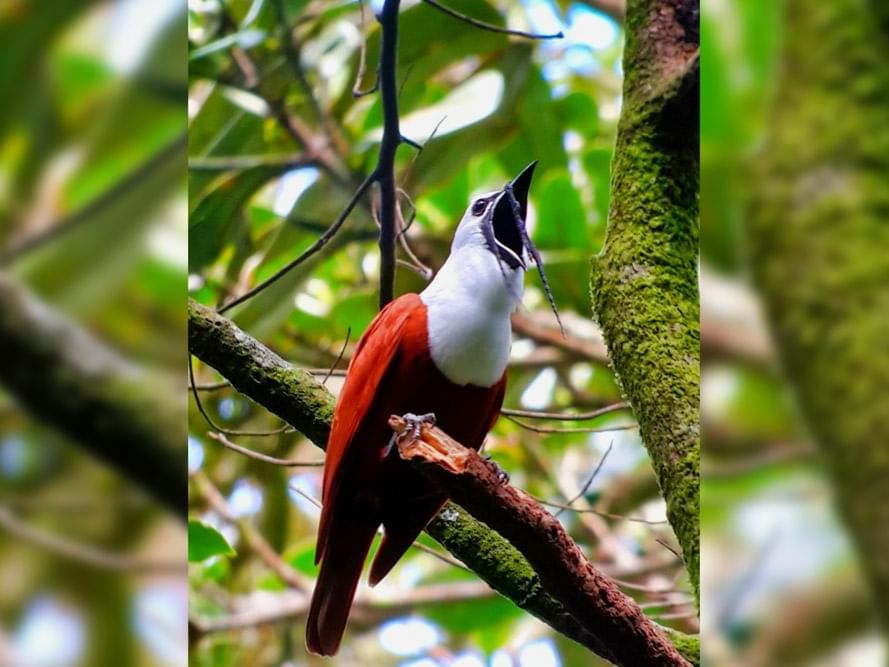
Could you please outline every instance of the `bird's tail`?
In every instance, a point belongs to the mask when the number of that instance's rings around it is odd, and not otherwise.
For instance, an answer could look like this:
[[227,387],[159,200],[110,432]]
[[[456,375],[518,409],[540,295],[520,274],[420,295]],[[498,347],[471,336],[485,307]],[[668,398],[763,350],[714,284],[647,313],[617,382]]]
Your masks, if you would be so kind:
[[306,637],[307,650],[317,655],[328,656],[334,655],[339,648],[365,559],[380,522],[366,513],[352,511],[349,515],[338,515],[331,525],[322,556],[320,571],[313,594],[307,618]]

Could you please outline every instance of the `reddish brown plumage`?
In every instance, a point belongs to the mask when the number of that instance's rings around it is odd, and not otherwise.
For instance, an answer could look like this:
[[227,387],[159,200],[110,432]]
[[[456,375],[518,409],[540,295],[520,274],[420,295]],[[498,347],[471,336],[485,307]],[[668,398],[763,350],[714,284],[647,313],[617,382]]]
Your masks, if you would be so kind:
[[386,533],[371,568],[370,583],[375,584],[387,574],[446,500],[395,455],[385,456],[392,434],[387,422],[389,415],[435,413],[439,427],[463,444],[478,449],[500,412],[505,388],[505,375],[493,387],[461,386],[451,382],[437,369],[429,353],[426,307],[416,293],[397,298],[378,315],[360,341],[337,403],[327,449],[323,489],[323,507],[315,557],[322,564],[307,620],[307,648],[314,653],[332,656],[338,649],[357,584],[372,538],[381,523]]

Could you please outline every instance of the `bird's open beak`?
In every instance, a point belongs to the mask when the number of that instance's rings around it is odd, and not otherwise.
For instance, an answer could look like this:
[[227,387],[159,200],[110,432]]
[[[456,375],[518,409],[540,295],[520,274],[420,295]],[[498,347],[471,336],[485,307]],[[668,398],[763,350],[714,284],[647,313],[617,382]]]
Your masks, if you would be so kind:
[[526,166],[510,183],[514,195],[519,207],[521,220],[517,220],[513,210],[512,203],[505,189],[499,197],[493,213],[493,225],[496,242],[502,247],[501,257],[514,268],[525,267],[524,240],[526,236],[523,229],[526,220],[528,195],[533,174],[537,162],[535,161]]
[[527,217],[527,205],[528,195],[534,171],[538,161],[533,161],[522,170],[513,180],[511,184],[516,198],[520,206],[522,220],[525,221]]

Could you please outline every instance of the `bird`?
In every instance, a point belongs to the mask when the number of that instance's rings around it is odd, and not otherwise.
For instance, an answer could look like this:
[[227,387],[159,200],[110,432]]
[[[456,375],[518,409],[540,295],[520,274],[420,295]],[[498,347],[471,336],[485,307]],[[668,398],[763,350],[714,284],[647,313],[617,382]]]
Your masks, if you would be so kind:
[[383,526],[383,537],[369,572],[371,587],[384,578],[448,499],[394,452],[388,418],[394,414],[433,415],[437,425],[460,443],[479,451],[502,408],[511,343],[511,316],[522,299],[525,272],[533,257],[549,294],[539,256],[526,232],[527,200],[536,160],[502,188],[473,198],[457,227],[448,258],[424,290],[399,296],[380,311],[360,339],[335,406],[323,472],[322,507],[314,559],[320,568],[307,616],[306,647],[310,653],[330,657],[338,652],[361,573],[375,534]]

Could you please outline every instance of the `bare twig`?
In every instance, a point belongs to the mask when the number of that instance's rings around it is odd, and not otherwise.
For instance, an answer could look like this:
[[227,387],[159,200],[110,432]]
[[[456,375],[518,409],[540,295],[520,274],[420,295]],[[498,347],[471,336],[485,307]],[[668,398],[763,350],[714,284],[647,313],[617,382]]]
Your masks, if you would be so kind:
[[254,526],[247,520],[239,520],[227,503],[225,499],[209,478],[201,470],[190,475],[200,493],[214,510],[227,522],[238,527],[249,549],[261,559],[288,587],[301,591],[307,591],[311,585],[310,581],[295,570],[281,557]]
[[604,363],[608,363],[608,356],[604,343],[600,341],[589,341],[570,334],[563,336],[558,329],[541,324],[527,315],[516,313],[512,315],[512,326],[515,333],[532,339],[540,343],[551,345],[581,358]]
[[278,429],[262,431],[243,431],[227,429],[216,424],[206,411],[199,396],[194,379],[193,364],[190,354],[188,358],[189,378],[189,384],[198,410],[210,427],[215,431],[222,434],[240,436],[263,436],[280,434],[285,432],[292,427],[286,424]]
[[477,518],[493,527],[519,549],[540,577],[542,584],[557,597],[574,617],[598,641],[597,654],[619,665],[650,666],[689,665],[660,630],[647,618],[637,604],[591,564],[554,516],[538,505],[526,494],[503,482],[499,469],[476,452],[456,442],[436,427],[422,424],[418,433],[404,418],[393,416],[389,421],[396,433],[399,456],[414,466],[435,485]]
[[539,498],[538,496],[533,498],[541,504],[546,506],[579,514],[594,514],[601,517],[651,525],[665,525],[670,522],[663,520],[659,521],[655,520],[649,520],[638,517],[634,517],[616,514],[598,510],[591,508],[579,508],[563,503],[558,503]]
[[590,411],[579,413],[564,413],[504,408],[500,413],[505,416],[531,418],[548,420],[571,421],[583,421],[590,420],[609,413],[624,410],[630,407],[627,402],[622,401],[614,404]]
[[[584,496],[600,471],[605,461],[612,450],[613,446],[613,441],[609,443],[609,444],[592,473],[575,496],[566,501],[567,507],[570,508],[576,501]],[[563,512],[565,508],[560,508],[554,515],[558,516]]]
[[551,34],[543,34],[531,33],[519,30],[502,27],[487,23],[463,14],[441,4],[435,0],[422,0],[427,4],[448,15],[458,20],[462,21],[482,30],[534,39],[544,40],[553,39],[560,39],[565,36],[562,31]]
[[168,574],[182,576],[186,575],[186,564],[180,559],[166,561],[116,554],[91,546],[72,541],[40,530],[21,521],[5,506],[0,505],[0,526],[17,538],[30,543],[53,555],[87,565],[110,571],[137,574]]
[[324,461],[300,461],[288,459],[283,459],[263,454],[231,442],[221,433],[211,431],[207,433],[208,437],[218,442],[228,449],[249,458],[274,465],[286,467],[320,467],[324,465]]
[[325,385],[334,372],[341,361],[344,355],[351,336],[351,327],[349,327],[342,347],[336,359],[322,380],[322,385]]
[[368,89],[362,90],[361,85],[366,73],[366,29],[365,8],[363,0],[359,0],[361,32],[362,36],[359,53],[359,63],[355,81],[353,85],[352,92],[353,97],[357,99],[373,93],[377,91],[379,87],[379,70],[377,73],[377,77],[372,87]]
[[599,433],[623,430],[629,430],[638,428],[638,424],[627,424],[604,427],[585,428],[581,427],[577,428],[546,427],[529,424],[511,416],[505,415],[508,420],[515,423],[524,429],[543,434],[558,433],[566,434],[575,433]]
[[279,280],[296,267],[321,250],[336,234],[343,225],[360,199],[376,178],[376,171],[364,180],[355,192],[337,219],[319,239],[296,258],[283,267],[267,279],[236,298],[230,301],[218,309],[217,312],[223,313],[258,294]]

